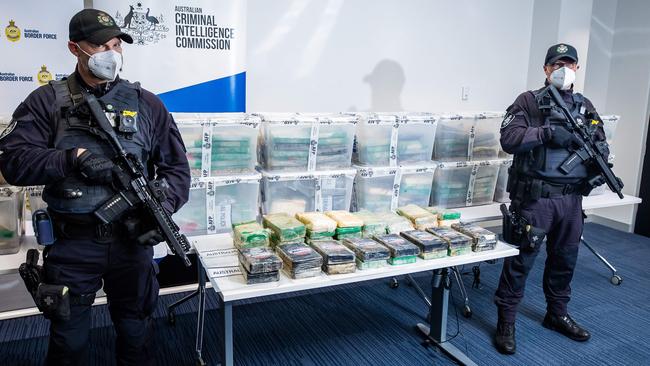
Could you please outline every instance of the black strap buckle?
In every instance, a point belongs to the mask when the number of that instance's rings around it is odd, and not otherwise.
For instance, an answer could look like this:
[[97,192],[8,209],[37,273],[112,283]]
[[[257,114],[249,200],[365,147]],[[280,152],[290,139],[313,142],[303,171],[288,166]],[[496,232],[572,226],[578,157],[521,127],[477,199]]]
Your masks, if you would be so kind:
[[97,225],[95,229],[96,233],[95,232],[97,240],[101,240],[110,239],[113,237],[113,226],[112,222],[107,224],[101,224]]

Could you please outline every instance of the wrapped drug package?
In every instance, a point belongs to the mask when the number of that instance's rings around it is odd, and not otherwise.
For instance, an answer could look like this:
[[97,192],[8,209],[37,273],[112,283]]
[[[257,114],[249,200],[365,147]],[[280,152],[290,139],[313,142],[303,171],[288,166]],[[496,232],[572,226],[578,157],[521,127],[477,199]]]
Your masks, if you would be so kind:
[[407,264],[416,262],[416,258],[420,253],[419,248],[414,244],[406,240],[397,234],[386,234],[388,235],[376,236],[375,240],[389,249],[391,257],[389,259],[389,263],[393,265]]
[[450,228],[428,228],[426,231],[444,240],[448,243],[448,255],[453,256],[462,255],[470,253],[472,248],[472,244],[473,240],[468,236]]
[[460,223],[452,224],[451,228],[464,234],[472,238],[472,250],[476,252],[491,250],[495,248],[497,242],[497,238],[496,234],[476,224],[470,223],[464,223]]
[[405,231],[401,233],[402,237],[403,237],[420,248],[420,257],[426,260],[446,257],[448,254],[448,242],[441,238],[425,231],[417,230],[413,230],[409,231]]

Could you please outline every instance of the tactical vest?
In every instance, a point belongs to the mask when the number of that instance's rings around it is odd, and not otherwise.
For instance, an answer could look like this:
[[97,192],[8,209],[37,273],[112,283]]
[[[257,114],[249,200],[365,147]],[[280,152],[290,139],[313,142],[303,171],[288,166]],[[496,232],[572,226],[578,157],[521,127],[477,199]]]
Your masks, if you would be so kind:
[[[588,177],[588,169],[584,164],[580,164],[566,175],[558,169],[574,152],[567,148],[556,147],[543,144],[526,153],[515,154],[513,165],[515,175],[521,179],[532,178],[555,184],[577,184]],[[571,131],[572,127],[563,114],[561,110],[546,93],[542,94],[542,91],[534,91],[539,110],[544,120],[543,126],[561,126]],[[579,92],[572,95],[573,105],[569,105],[573,116],[579,124],[583,124],[587,121],[584,108],[584,98]]]
[[[93,153],[113,158],[116,154],[104,137],[91,114],[89,109],[82,96],[82,92],[76,80],[74,74],[67,79],[49,82],[55,90],[56,100],[54,122],[55,132],[53,145],[55,149],[62,150],[77,148],[84,148]],[[151,148],[151,117],[149,113],[141,113],[143,108],[139,105],[140,89],[139,83],[132,83],[121,79],[107,93],[98,99],[111,123],[114,124],[117,136],[126,151],[137,156],[146,164]],[[107,200],[117,193],[110,185],[95,185],[85,180],[78,171],[73,171],[69,176],[45,186],[42,197],[48,204],[48,208],[61,213],[91,213]],[[132,117],[125,122],[124,117]]]

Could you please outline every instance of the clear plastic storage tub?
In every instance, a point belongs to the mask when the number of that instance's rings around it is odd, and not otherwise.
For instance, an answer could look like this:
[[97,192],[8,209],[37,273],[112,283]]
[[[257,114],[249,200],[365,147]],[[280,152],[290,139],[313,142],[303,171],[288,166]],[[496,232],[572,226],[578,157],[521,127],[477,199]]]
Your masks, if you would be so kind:
[[318,124],[317,129],[314,133],[317,137],[317,144],[312,146],[315,163],[311,163],[310,170],[326,170],[350,168],[352,163],[352,155],[353,145],[356,127],[358,120],[356,116],[345,114],[302,114],[301,112],[300,116],[307,116],[316,118]]
[[47,209],[47,204],[42,197],[44,186],[29,186],[24,188],[26,199],[26,206],[29,210],[30,218],[31,216],[31,212],[41,209]]
[[397,115],[399,122],[397,150],[397,165],[415,164],[426,162],[430,162],[432,154],[437,124],[437,117],[429,113],[406,113]]
[[499,169],[498,161],[483,161],[475,162],[439,163],[434,174],[431,199],[431,206],[435,206],[440,208],[473,206],[491,203],[493,200]]
[[445,115],[440,117],[436,131],[433,156],[433,160],[443,162],[482,160],[497,159],[500,150],[499,133],[500,127],[504,114],[499,112],[482,112],[484,113]]
[[356,131],[356,138],[354,147],[353,160],[355,164],[363,166],[396,166],[397,164],[398,122],[396,115],[369,113],[361,113],[357,115],[359,119]]
[[609,115],[607,116],[601,116],[601,120],[603,121],[603,126],[607,140],[608,144],[611,146],[613,142],[615,134],[620,118],[620,116],[616,115]]
[[495,190],[494,201],[499,202],[510,202],[509,195],[510,194],[506,191],[507,187],[508,175],[508,170],[512,165],[513,159],[509,159],[507,160],[502,160],[499,164],[499,171],[496,185]]
[[235,174],[247,174],[254,173],[257,160],[257,147],[260,118],[240,113],[206,114],[176,113],[174,116],[185,144],[190,165],[192,176],[197,177],[217,176]]
[[401,167],[365,167],[357,166],[357,175],[355,181],[353,210],[367,210],[373,212],[393,211],[399,207],[411,204],[427,206],[430,199],[431,185],[434,175],[435,166],[431,164],[417,166]]
[[20,222],[23,199],[23,191],[16,187],[0,187],[0,255],[9,254],[14,254],[18,252],[20,248],[20,242],[21,226]]
[[350,168],[355,129],[357,122],[356,116],[340,114],[260,114],[262,122],[260,138],[260,164],[266,171],[293,172]]
[[353,181],[357,170],[351,169],[323,171],[306,173],[302,172],[297,173],[287,172],[274,172],[262,171],[262,184],[261,203],[262,214],[277,213],[286,213],[293,216],[297,213],[313,211],[346,210],[350,209]]
[[234,225],[255,221],[258,217],[259,212],[258,208],[259,188],[261,176],[258,172],[254,174],[237,175],[226,177],[217,177],[197,178],[193,179],[190,190],[190,197],[187,203],[173,217],[185,235],[202,235],[229,232]]

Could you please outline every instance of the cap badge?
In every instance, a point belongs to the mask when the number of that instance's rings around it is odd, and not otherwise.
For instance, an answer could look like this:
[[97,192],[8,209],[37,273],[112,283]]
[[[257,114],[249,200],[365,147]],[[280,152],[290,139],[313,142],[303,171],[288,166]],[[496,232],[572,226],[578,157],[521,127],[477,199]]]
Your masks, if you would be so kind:
[[99,12],[97,18],[99,23],[103,25],[104,26],[113,26],[114,24],[110,16],[105,13]]
[[567,52],[568,51],[568,47],[566,45],[562,44],[558,46],[556,50],[558,53],[562,53],[562,54]]

